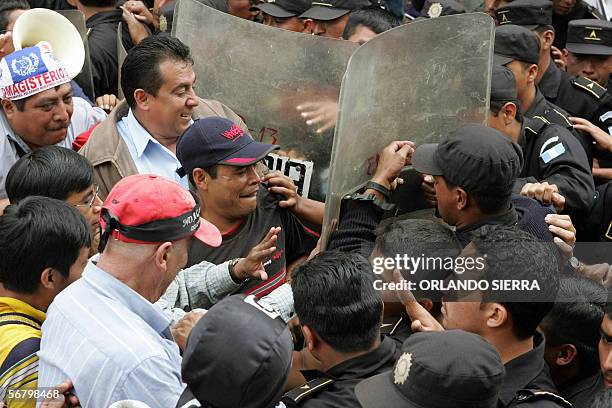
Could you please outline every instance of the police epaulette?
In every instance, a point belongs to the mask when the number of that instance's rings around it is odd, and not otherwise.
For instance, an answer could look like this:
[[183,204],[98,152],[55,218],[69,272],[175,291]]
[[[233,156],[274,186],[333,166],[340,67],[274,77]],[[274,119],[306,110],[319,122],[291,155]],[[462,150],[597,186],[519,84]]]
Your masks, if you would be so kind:
[[598,99],[601,99],[606,93],[608,90],[597,83],[585,77],[579,76],[572,80],[572,84],[576,87],[581,89],[589,93],[594,96]]
[[403,320],[403,317],[397,318],[398,317],[394,317],[392,318],[387,318],[383,320],[383,324],[381,326],[381,334],[386,335],[394,335],[397,329]]
[[548,120],[541,116],[535,116],[530,120],[529,119],[528,123],[525,127],[526,130],[528,130],[537,135],[543,128],[550,124]]
[[285,394],[284,393],[284,397],[289,399],[296,403],[298,403],[305,398],[309,397],[317,393],[334,382],[334,379],[325,378],[317,378],[306,383],[299,387],[293,389]]
[[552,109],[546,111],[546,113],[541,117],[546,120],[550,123],[558,124],[568,129],[572,129],[573,125],[570,121],[568,116],[562,112],[561,112],[556,109]]
[[540,390],[526,389],[522,389],[517,392],[517,405],[522,403],[531,402],[539,400],[546,400],[554,402],[561,407],[566,408],[573,408],[572,404],[559,395],[549,392]]

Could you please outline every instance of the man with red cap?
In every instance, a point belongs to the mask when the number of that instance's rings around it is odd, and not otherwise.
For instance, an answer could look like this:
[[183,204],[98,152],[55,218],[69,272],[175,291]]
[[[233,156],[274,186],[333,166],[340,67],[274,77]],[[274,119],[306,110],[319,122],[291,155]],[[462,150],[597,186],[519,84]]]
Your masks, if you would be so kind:
[[49,308],[44,327],[44,339],[41,343],[39,386],[53,386],[67,378],[72,380],[76,394],[84,406],[106,408],[117,400],[138,399],[153,407],[167,407],[175,405],[184,387],[180,376],[181,356],[170,330],[170,320],[154,303],[159,299],[187,261],[187,253],[192,237],[212,247],[221,244],[221,236],[217,228],[200,218],[200,207],[189,192],[173,181],[155,175],[133,175],[118,182],[107,198],[101,210],[101,255],[97,263],[89,262],[80,280],[67,288]]

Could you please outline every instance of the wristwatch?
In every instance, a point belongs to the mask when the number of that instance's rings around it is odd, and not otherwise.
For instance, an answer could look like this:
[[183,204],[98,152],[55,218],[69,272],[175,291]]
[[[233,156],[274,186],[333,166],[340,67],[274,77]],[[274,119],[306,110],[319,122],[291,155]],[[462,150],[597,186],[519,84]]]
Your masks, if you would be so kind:
[[245,280],[240,280],[237,276],[236,278],[235,269],[234,271],[236,264],[243,258],[237,258],[230,260],[228,263],[228,269],[230,276],[234,282],[239,283],[243,283],[244,281]]
[[384,196],[387,200],[389,199],[391,194],[391,190],[380,184],[373,181],[368,181],[365,186],[365,190],[370,189],[374,190],[378,192]]

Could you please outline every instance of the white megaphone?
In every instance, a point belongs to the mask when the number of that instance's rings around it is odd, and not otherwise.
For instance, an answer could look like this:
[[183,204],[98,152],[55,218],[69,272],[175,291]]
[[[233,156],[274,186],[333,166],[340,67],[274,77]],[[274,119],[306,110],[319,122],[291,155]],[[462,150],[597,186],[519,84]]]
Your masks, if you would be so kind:
[[58,58],[67,70],[71,80],[79,74],[83,66],[85,59],[85,48],[80,34],[71,22],[67,18],[56,12],[48,9],[36,8],[25,12],[16,20],[12,32],[14,49],[18,50],[29,47],[34,46],[43,41],[50,44],[54,55]]

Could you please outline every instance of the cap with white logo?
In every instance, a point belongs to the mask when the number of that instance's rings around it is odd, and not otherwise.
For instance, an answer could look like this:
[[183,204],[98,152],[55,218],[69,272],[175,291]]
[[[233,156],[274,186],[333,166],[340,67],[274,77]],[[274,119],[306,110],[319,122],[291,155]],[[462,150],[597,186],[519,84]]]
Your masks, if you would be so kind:
[[0,62],[0,95],[3,99],[16,100],[22,99],[33,95],[54,87],[70,82],[70,78],[67,70],[64,66],[53,54],[50,44],[45,42],[41,42],[35,46],[22,49],[14,52],[4,57]]

